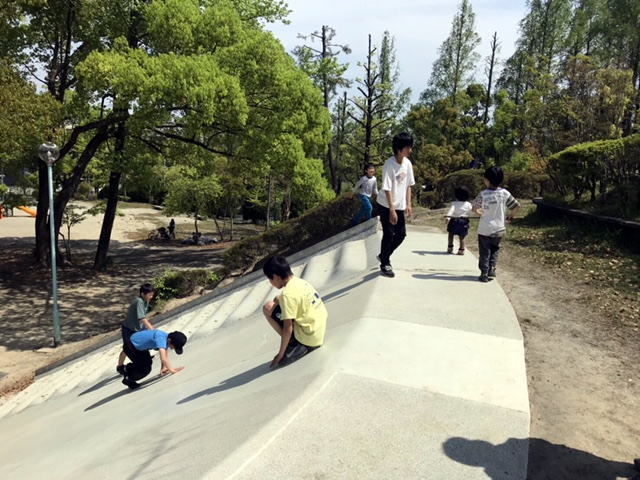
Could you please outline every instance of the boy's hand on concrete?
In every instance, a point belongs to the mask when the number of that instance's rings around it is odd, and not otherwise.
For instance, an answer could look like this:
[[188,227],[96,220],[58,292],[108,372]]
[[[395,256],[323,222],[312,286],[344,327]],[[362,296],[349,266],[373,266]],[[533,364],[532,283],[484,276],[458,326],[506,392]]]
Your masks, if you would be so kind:
[[392,225],[396,225],[398,220],[398,218],[397,214],[394,209],[390,209],[389,218],[390,222]]
[[164,374],[170,373],[174,374],[179,372],[183,370],[185,366],[182,366],[173,368],[170,369],[166,367],[163,367],[160,372],[161,375],[166,375]]

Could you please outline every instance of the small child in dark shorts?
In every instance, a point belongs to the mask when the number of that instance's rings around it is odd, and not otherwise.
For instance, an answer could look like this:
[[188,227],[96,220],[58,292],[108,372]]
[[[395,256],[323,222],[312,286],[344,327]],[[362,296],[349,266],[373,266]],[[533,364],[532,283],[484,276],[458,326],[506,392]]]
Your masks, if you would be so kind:
[[473,206],[469,201],[470,195],[469,191],[463,187],[457,187],[454,192],[456,201],[452,202],[450,207],[446,215],[448,238],[448,244],[447,253],[452,254],[454,247],[454,236],[458,236],[459,240],[459,244],[458,255],[464,255],[465,249],[464,239],[468,235],[469,227],[469,215],[472,211]]

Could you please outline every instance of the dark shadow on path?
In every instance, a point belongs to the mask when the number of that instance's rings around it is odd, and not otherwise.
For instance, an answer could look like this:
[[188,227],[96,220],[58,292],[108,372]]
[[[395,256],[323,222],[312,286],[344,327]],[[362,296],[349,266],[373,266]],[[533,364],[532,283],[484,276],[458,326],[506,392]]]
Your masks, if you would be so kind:
[[444,251],[415,251],[411,252],[416,254],[424,256],[431,255],[453,255],[446,252],[446,250],[442,250]]
[[157,375],[145,381],[139,382],[141,386],[137,390],[132,390],[127,387],[123,385],[122,387],[123,389],[85,408],[84,412],[94,409],[125,395],[131,394],[137,391],[141,390],[158,382],[172,375],[166,374],[168,375]]
[[178,401],[177,404],[183,404],[197,399],[203,396],[210,395],[220,392],[246,384],[270,372],[270,361],[257,366],[247,371],[225,380],[216,386],[197,392]]
[[448,457],[462,464],[484,468],[485,473],[493,480],[512,480],[519,477],[524,468],[524,463],[528,444],[529,449],[528,456],[527,480],[616,480],[620,478],[631,478],[636,472],[631,463],[613,461],[605,459],[584,451],[552,443],[539,438],[523,439],[511,438],[498,446],[482,440],[471,440],[454,436],[443,443],[443,450]]
[[122,376],[118,374],[118,375],[104,379],[92,386],[78,394],[78,396],[81,396],[90,393],[99,389],[114,382],[114,381],[118,380],[122,378]]
[[348,292],[353,289],[371,280],[380,276],[380,274],[378,270],[375,271],[366,275],[360,280],[354,283],[342,288],[335,291],[327,295],[323,295],[322,298],[325,303],[334,300],[343,296]]
[[413,277],[418,279],[429,280],[441,280],[463,282],[478,282],[478,275],[455,275],[447,273],[441,272],[437,273],[427,274],[414,274]]

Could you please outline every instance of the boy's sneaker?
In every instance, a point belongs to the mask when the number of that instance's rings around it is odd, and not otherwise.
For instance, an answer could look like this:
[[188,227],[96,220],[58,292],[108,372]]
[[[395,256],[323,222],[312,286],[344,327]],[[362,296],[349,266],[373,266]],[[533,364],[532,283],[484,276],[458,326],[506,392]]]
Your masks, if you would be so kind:
[[449,245],[451,246],[448,246],[447,251],[448,254],[453,254],[453,247],[454,249],[453,245]]
[[[376,258],[380,264],[381,265],[383,265],[383,263],[380,257],[380,255],[379,253],[376,257]],[[391,267],[391,265],[389,262],[389,267]]]
[[481,274],[478,279],[479,279],[480,282],[486,283],[492,280],[486,273],[481,273]]
[[383,275],[391,278],[395,277],[395,274],[392,269],[391,265],[382,265],[380,266],[381,274]]
[[464,255],[465,253],[465,249],[459,249],[457,253],[457,255]]
[[124,376],[126,375],[125,366],[126,365],[118,365],[116,368],[117,373]]
[[489,278],[496,278],[496,272],[495,268],[489,270],[488,275]]
[[124,377],[122,381],[122,383],[131,389],[136,389],[140,387],[141,385],[135,381],[134,380],[130,380],[128,377]]

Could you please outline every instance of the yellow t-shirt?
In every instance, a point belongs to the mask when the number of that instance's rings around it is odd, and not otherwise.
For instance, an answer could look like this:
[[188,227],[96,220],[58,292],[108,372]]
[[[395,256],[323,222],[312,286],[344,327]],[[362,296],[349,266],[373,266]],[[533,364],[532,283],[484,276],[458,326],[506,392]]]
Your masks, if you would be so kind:
[[288,282],[284,288],[280,297],[281,317],[283,320],[288,319],[294,320],[293,325],[295,338],[302,344],[312,347],[316,347],[323,344],[326,327],[327,311],[321,298],[314,288],[309,283],[302,279],[294,276]]

